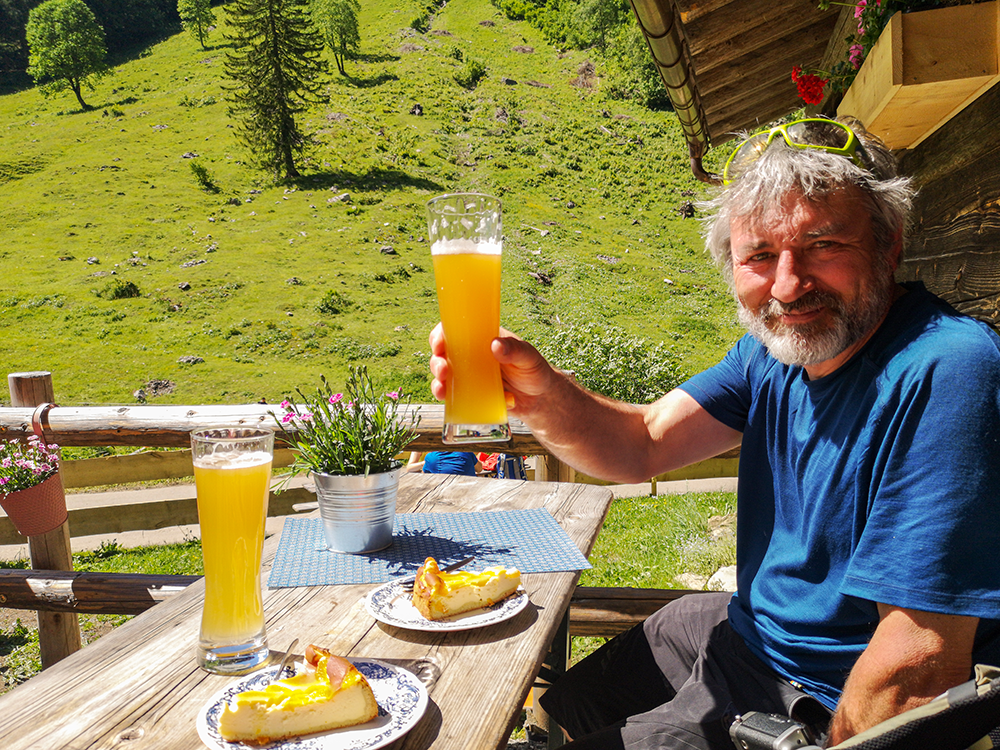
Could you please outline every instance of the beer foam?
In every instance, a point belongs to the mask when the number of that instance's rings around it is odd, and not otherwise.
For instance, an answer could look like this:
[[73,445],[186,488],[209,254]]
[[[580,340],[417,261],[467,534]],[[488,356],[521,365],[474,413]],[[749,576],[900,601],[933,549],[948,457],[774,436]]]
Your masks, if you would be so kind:
[[229,450],[222,444],[215,452],[200,456],[193,461],[194,465],[200,468],[211,469],[225,469],[248,468],[270,463],[272,459],[271,455],[265,451],[247,452],[240,452]]
[[465,238],[435,241],[431,248],[431,255],[470,254],[500,255],[502,251],[502,246],[500,242],[479,242]]

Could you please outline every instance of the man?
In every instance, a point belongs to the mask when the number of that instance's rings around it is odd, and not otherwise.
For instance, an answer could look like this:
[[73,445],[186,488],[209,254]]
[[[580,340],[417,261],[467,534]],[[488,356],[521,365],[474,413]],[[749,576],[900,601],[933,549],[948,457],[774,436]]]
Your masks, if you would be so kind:
[[[734,291],[740,319],[750,332],[716,365],[648,406],[626,405],[586,391],[548,364],[530,345],[505,332],[492,345],[501,366],[511,409],[554,454],[590,475],[621,482],[636,482],[742,445],[738,501],[738,593],[708,594],[681,598],[585,659],[547,692],[542,704],[575,741],[573,748],[729,748],[728,727],[735,714],[753,710],[794,714],[825,731],[830,746],[969,679],[974,662],[1000,663],[1000,571],[993,546],[1000,533],[996,493],[1000,481],[1000,339],[986,325],[960,315],[919,286],[894,283],[912,192],[883,146],[856,126],[809,118],[749,139],[731,156],[706,241]],[[431,333],[433,394],[442,399],[450,376],[441,326]]]

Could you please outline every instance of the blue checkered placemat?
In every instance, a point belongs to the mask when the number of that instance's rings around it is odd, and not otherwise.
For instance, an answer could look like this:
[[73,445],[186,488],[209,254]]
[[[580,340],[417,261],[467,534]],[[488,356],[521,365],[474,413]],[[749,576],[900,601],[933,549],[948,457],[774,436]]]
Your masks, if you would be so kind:
[[268,582],[270,588],[335,584],[379,583],[414,574],[426,557],[432,556],[443,565],[470,556],[475,556],[474,569],[495,566],[514,567],[524,573],[585,570],[592,566],[546,509],[523,510],[464,513],[417,513],[396,515],[392,545],[387,549],[363,555],[336,553],[326,549],[321,518],[286,518]]

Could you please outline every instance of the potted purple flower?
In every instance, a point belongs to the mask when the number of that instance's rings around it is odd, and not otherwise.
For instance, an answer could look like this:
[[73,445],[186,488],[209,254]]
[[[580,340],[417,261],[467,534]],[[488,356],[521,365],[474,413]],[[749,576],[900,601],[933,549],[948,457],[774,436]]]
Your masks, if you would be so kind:
[[291,474],[309,472],[314,481],[328,549],[355,554],[375,551],[390,546],[401,465],[396,456],[415,438],[420,419],[419,408],[410,410],[411,398],[397,390],[381,393],[375,389],[366,367],[352,367],[343,391],[335,393],[325,378],[321,376],[322,386],[312,397],[297,391],[302,400],[298,405],[288,398],[281,403],[282,414],[274,415],[284,433],[282,439],[296,455]]
[[10,440],[0,442],[0,504],[20,534],[28,537],[43,534],[56,528],[67,519],[67,511],[64,489],[58,471],[59,457],[57,444],[46,445],[40,437],[32,434],[26,441]]

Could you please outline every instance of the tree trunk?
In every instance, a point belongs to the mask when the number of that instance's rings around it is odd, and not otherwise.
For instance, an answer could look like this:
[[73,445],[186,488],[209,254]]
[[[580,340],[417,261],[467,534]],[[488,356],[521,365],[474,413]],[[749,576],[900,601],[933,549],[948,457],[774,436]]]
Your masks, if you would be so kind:
[[82,81],[74,79],[70,79],[69,84],[80,105],[82,110],[89,110],[90,106],[83,100],[81,91],[82,85]]

